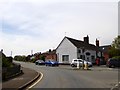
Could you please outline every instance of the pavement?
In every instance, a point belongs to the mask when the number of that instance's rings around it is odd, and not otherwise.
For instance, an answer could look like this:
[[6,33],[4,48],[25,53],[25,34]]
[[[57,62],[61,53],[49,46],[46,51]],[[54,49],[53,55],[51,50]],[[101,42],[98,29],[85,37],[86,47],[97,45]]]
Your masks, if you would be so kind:
[[6,81],[2,82],[2,90],[14,89],[18,90],[19,89],[24,89],[34,82],[36,81],[34,80],[37,80],[40,76],[40,74],[34,70],[29,69],[27,68],[23,68],[22,66],[22,69],[23,73],[17,76]]

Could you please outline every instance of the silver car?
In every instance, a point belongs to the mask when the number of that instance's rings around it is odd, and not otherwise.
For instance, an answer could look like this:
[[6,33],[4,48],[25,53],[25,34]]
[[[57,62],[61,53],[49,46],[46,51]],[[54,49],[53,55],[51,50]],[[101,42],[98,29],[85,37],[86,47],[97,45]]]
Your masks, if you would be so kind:
[[77,63],[79,63],[80,67],[82,67],[84,61],[84,65],[87,64],[88,64],[88,67],[92,67],[92,63],[89,61],[88,61],[81,59],[73,59],[71,63],[72,68],[73,67],[77,67]]
[[36,60],[35,63],[37,65],[45,65],[45,62],[42,60]]

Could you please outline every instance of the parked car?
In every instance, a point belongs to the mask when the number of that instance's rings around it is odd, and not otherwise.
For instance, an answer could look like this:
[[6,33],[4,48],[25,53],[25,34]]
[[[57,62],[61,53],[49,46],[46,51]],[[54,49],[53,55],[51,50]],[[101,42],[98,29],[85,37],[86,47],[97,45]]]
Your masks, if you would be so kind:
[[92,67],[92,62],[81,59],[73,59],[71,63],[72,68],[73,67],[77,67],[77,63],[79,63],[80,67],[82,67],[84,61],[84,65],[88,63],[88,67]]
[[37,65],[45,65],[45,61],[41,60],[36,60],[35,63]]
[[119,59],[111,58],[109,59],[108,60],[106,65],[110,68],[120,67],[120,60]]
[[52,60],[46,60],[45,63],[46,66],[59,66],[59,65],[58,61]]

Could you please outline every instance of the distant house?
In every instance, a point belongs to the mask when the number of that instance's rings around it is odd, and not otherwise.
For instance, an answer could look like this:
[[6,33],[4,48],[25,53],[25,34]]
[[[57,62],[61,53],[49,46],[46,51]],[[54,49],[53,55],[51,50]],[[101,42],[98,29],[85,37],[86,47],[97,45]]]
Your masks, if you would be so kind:
[[96,46],[92,44],[89,43],[89,37],[87,36],[88,37],[84,37],[84,41],[73,39],[74,38],[64,37],[64,38],[61,42],[56,49],[57,59],[60,63],[71,63],[72,60],[78,58],[78,59],[82,59],[90,61],[93,63],[95,63],[95,60],[97,56],[98,55],[100,54],[99,50],[99,46],[98,48],[99,45],[98,40],[96,42],[98,43],[96,43],[98,46]]
[[53,60],[57,60],[56,50],[52,50],[52,52],[50,48],[49,51],[48,51],[44,53],[41,54],[44,56],[45,56],[45,60],[49,60],[49,59]]
[[100,46],[100,50],[102,51],[103,55],[102,55],[105,61],[107,61],[109,57],[109,54],[108,53],[111,48],[111,45],[107,45],[105,46]]

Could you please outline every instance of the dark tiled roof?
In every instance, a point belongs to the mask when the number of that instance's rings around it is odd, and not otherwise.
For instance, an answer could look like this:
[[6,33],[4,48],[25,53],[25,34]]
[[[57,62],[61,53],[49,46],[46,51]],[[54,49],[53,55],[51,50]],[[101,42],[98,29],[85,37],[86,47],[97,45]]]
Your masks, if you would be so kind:
[[108,51],[111,47],[111,45],[108,45],[104,46],[100,46],[100,50],[103,52],[108,52]]
[[96,45],[86,43],[83,41],[77,40],[72,38],[66,37],[70,42],[78,48],[84,48],[90,50],[98,50],[98,47],[94,46]]

